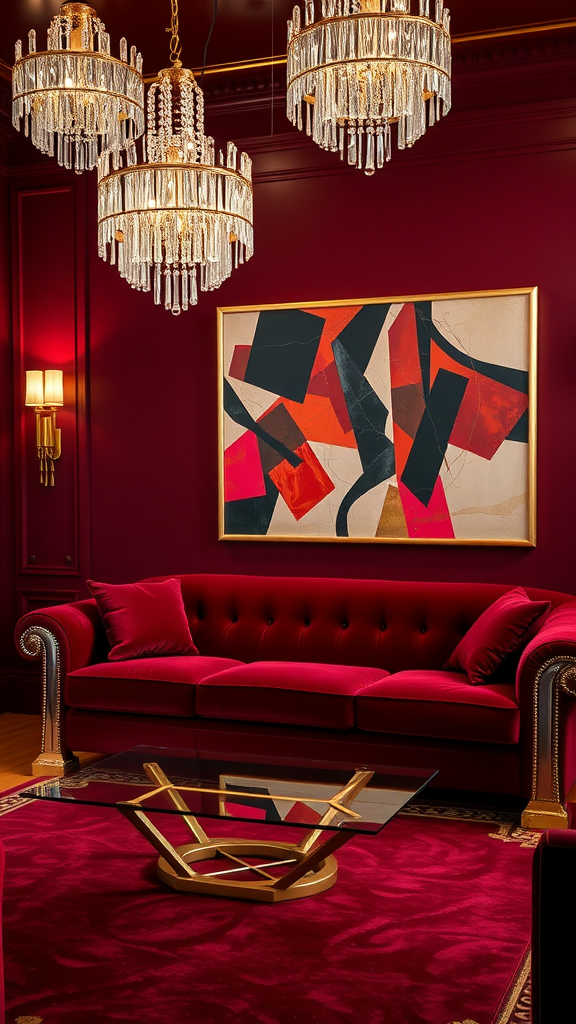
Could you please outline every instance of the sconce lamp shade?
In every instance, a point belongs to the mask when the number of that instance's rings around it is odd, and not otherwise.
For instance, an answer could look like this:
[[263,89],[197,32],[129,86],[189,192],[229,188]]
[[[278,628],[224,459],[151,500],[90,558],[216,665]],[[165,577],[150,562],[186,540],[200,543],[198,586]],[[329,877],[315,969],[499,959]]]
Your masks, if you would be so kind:
[[56,369],[49,369],[45,370],[26,370],[26,391],[25,406],[44,406],[52,407],[57,406],[63,406],[63,371]]
[[57,427],[57,407],[63,405],[63,371],[55,369],[26,371],[26,390],[25,405],[35,407],[36,427],[36,448],[40,466],[40,483],[46,486],[54,486],[54,462],[61,457],[61,429]]
[[56,369],[48,369],[44,371],[44,404],[48,406],[63,406],[63,371]]
[[26,370],[26,389],[25,406],[42,406],[44,403],[44,382],[42,370]]

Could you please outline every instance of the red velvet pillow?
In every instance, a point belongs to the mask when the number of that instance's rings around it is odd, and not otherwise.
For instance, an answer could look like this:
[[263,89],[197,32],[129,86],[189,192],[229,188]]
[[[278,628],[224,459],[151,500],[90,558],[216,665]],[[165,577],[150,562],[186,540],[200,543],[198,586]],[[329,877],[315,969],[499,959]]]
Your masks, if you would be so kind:
[[97,603],[106,631],[111,648],[108,658],[112,661],[157,655],[193,655],[199,653],[193,642],[185,612],[180,581],[175,578],[159,582],[116,585],[87,581],[87,585]]
[[459,643],[444,668],[467,673],[472,684],[484,684],[504,659],[534,635],[551,608],[550,601],[531,601],[522,588],[517,588],[504,594],[485,610],[473,624]]

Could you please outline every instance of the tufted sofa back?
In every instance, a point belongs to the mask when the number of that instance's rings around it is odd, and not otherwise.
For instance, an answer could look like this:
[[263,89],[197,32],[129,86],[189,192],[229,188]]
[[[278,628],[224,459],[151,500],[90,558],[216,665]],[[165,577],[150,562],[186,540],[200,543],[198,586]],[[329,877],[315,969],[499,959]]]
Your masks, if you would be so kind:
[[[270,577],[237,575],[196,574],[171,577],[180,579],[185,606],[194,640],[201,654],[234,658],[244,661],[281,660],[334,663],[380,667],[392,670],[441,668],[472,622],[499,596],[514,586],[498,584],[434,583],[349,579]],[[560,593],[527,588],[529,597],[549,600],[555,606],[573,598]]]

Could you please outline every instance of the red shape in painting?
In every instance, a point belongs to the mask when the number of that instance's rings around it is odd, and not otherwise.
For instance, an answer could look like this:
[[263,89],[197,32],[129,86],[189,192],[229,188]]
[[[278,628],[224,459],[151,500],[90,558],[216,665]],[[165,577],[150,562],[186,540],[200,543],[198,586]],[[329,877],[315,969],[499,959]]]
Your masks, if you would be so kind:
[[251,350],[251,345],[236,345],[234,349],[228,373],[228,376],[239,380],[244,381],[247,366]]
[[441,350],[435,343],[431,345],[431,387],[440,367],[470,378],[450,437],[450,444],[490,460],[528,407],[528,396],[470,368],[462,366]]
[[329,398],[339,423],[344,433],[348,433],[352,428],[336,364],[334,360],[311,379],[308,389],[308,394]]
[[295,449],[295,453],[303,460],[295,469],[285,460],[271,470],[269,474],[297,522],[314,507],[329,493],[334,489],[334,485],[309,445],[305,443]]
[[490,460],[518,421],[528,406],[528,396],[505,385],[475,372],[470,378],[450,437],[450,443]]
[[226,502],[262,496],[266,495],[266,490],[257,437],[252,431],[246,431],[224,451],[224,489]]
[[399,489],[409,537],[433,539],[440,538],[448,538],[453,539],[455,536],[446,499],[442,481],[438,477],[428,506],[423,505],[402,482],[399,482]]
[[412,385],[422,385],[415,312],[413,303],[405,303],[395,320],[388,330],[390,370],[391,389]]

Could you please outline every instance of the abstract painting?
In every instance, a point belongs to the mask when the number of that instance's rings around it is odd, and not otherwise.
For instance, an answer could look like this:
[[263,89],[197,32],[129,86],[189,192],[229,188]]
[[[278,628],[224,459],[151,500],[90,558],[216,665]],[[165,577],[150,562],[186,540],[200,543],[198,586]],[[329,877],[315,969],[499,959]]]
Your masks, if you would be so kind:
[[501,291],[219,309],[220,397],[220,539],[535,545],[536,288]]

